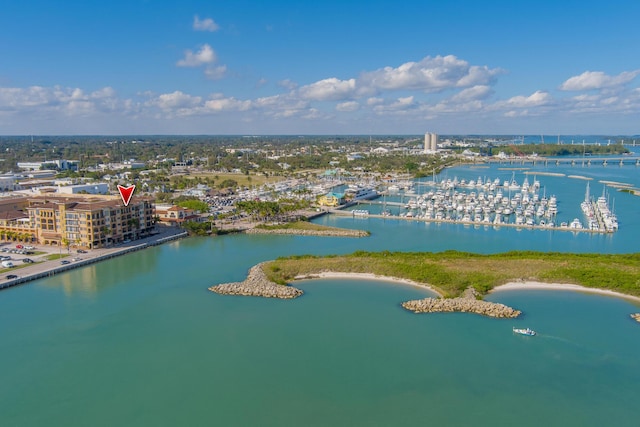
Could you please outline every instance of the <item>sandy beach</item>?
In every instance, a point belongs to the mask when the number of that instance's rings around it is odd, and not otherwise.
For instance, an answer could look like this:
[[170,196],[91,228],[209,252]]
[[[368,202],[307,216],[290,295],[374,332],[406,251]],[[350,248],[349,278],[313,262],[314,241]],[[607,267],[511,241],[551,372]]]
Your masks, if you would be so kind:
[[[596,294],[626,299],[631,300],[636,302],[640,302],[640,297],[633,296],[609,290],[595,288],[591,288],[573,284],[547,283],[529,281],[512,282],[500,285],[492,289],[489,293],[514,290],[558,290],[580,292]],[[433,292],[442,297],[440,292],[427,284],[417,282],[407,279],[387,276],[377,275],[370,273],[353,273],[331,272],[324,272],[303,276],[297,276],[293,280],[303,280],[321,278],[332,278],[355,279],[390,281],[418,287],[425,288]]]
[[427,289],[435,293],[440,297],[444,296],[440,292],[427,284],[417,282],[407,279],[388,276],[377,275],[370,273],[355,273],[333,272],[324,272],[308,275],[295,277],[294,280],[322,279],[323,278],[340,279],[356,279],[375,280],[395,282]]
[[525,281],[523,282],[512,282],[493,288],[489,293],[512,290],[528,290],[532,289],[537,290],[564,290],[596,294],[627,299],[637,302],[640,302],[640,297],[633,296],[609,290],[595,288],[591,288],[573,284],[546,283],[529,281]]

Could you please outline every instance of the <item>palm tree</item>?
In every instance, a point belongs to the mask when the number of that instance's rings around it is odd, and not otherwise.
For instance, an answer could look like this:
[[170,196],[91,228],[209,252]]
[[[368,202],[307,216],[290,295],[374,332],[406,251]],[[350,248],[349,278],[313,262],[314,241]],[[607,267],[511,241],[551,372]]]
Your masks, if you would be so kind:
[[70,252],[70,240],[65,237],[63,238],[62,239],[62,245],[66,247],[69,254]]

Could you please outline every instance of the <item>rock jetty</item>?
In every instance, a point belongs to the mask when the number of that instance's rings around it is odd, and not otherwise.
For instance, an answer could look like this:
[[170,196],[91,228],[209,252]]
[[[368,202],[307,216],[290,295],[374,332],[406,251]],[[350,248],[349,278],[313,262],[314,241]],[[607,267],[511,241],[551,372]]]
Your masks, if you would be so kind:
[[412,300],[402,303],[402,307],[415,313],[453,312],[468,312],[496,318],[517,318],[522,312],[502,304],[468,298],[451,298],[447,299],[433,298],[426,298],[418,300]]
[[[469,312],[497,318],[514,318],[519,316],[521,312],[505,305],[481,300],[475,290],[471,287],[464,292],[463,297],[446,299],[440,298],[429,298],[408,301],[401,304],[403,308],[416,313],[451,312]],[[292,286],[279,285],[269,280],[263,270],[263,263],[259,263],[250,269],[246,279],[241,282],[226,283],[210,287],[209,290],[219,294],[228,295],[257,296],[269,298],[292,299],[303,295],[303,291]],[[640,312],[636,320],[640,321]]]
[[257,296],[271,298],[292,299],[302,295],[304,291],[291,286],[279,285],[269,280],[266,276],[262,268],[262,263],[256,265],[250,269],[246,279],[241,282],[226,283],[210,287],[209,290],[219,294],[230,295]]
[[345,229],[341,230],[337,229],[333,230],[316,230],[294,229],[289,229],[285,228],[279,229],[271,229],[253,228],[245,231],[246,234],[263,234],[286,235],[318,236],[352,237],[366,237],[370,235],[368,231]]
[[640,323],[640,313],[634,313],[630,315],[630,317]]

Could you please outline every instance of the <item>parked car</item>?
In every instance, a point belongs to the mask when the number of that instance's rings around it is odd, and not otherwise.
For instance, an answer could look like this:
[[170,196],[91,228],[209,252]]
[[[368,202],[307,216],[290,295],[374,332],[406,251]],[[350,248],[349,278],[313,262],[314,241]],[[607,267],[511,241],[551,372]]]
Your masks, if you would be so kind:
[[82,254],[87,253],[87,251],[85,250],[79,249],[78,248],[77,253]]
[[31,250],[36,249],[32,246],[25,246],[24,249],[29,250]]
[[70,264],[70,261],[66,260],[63,260],[59,262],[63,265]]
[[6,279],[14,279],[18,278],[18,275],[12,274],[10,274],[6,276]]
[[23,261],[23,263],[33,263],[35,262],[31,259],[29,258],[25,258],[21,261]]

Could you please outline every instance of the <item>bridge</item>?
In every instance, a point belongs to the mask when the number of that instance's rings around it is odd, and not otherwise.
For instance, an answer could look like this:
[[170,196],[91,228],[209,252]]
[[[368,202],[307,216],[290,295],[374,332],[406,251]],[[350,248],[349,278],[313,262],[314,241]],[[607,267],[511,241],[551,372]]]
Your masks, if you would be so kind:
[[542,165],[546,166],[553,165],[560,166],[560,165],[583,166],[602,165],[600,166],[616,165],[620,166],[627,165],[640,166],[640,157],[632,156],[610,157],[595,157],[587,156],[578,158],[574,157],[562,158],[529,157],[513,157],[502,159],[496,158],[482,159],[482,163],[493,163],[509,165]]

